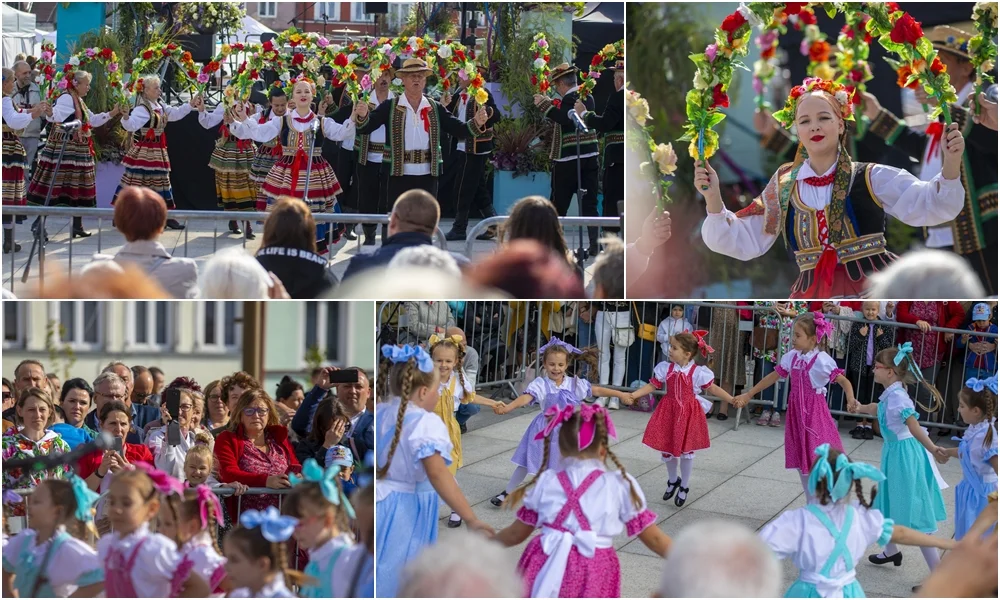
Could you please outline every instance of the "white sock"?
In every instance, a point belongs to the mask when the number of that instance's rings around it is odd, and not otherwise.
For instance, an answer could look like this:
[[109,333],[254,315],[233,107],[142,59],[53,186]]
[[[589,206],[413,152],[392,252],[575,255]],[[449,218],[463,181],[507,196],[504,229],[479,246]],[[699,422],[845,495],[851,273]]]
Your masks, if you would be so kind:
[[668,472],[668,483],[671,483],[677,480],[678,460],[676,457],[672,458],[668,458],[664,457],[663,459],[666,464]]
[[890,542],[890,543],[886,544],[882,554],[882,558],[886,558],[890,556],[894,555],[899,551],[896,545]]
[[800,473],[800,479],[806,496],[807,504],[815,503],[815,499],[809,490],[809,475],[804,474]]
[[929,547],[921,547],[921,552],[927,563],[930,570],[934,571],[940,562],[941,558],[937,548]]
[[693,466],[693,457],[691,458],[685,458],[680,460],[681,483],[680,486],[684,488],[688,488]]
[[528,470],[522,466],[517,466],[509,481],[505,490],[507,494],[511,493],[521,484],[528,474]]
[[452,511],[449,520],[456,522],[461,520],[461,517],[456,512]]

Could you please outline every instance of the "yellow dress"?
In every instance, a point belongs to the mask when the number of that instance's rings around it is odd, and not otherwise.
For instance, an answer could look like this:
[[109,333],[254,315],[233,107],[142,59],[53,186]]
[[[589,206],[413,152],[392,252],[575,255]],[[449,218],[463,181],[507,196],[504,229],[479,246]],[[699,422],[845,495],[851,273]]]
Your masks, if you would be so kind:
[[465,391],[458,387],[458,379],[455,373],[452,373],[450,380],[441,386],[439,397],[433,412],[440,417],[448,430],[453,447],[452,452],[452,464],[448,467],[453,476],[462,465],[462,454],[461,431],[455,415],[455,394],[457,389],[461,394],[460,401],[465,400],[466,396]]

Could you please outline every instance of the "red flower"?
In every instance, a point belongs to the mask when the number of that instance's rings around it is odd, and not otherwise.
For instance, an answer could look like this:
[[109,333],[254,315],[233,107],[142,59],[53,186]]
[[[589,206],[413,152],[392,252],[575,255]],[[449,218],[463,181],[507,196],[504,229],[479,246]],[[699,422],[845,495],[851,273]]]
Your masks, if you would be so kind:
[[810,61],[820,63],[829,61],[830,51],[830,45],[828,42],[821,40],[817,40],[810,45],[809,54]]
[[348,64],[348,59],[346,55],[342,53],[338,53],[336,57],[334,62],[336,66],[341,67],[346,67]]
[[549,63],[551,58],[550,55],[546,55],[544,58],[544,61],[547,63]]
[[539,91],[543,93],[547,91],[550,87],[550,83],[546,80],[542,80],[539,84]]
[[854,69],[850,72],[849,77],[853,82],[862,82],[866,73],[860,69]]
[[391,68],[389,64],[383,64],[381,65],[380,66],[380,71],[384,72],[389,70]]
[[802,25],[813,25],[817,23],[816,17],[814,13],[808,10],[804,10],[799,13],[799,23]]
[[188,77],[192,79],[196,79],[198,75],[196,71],[192,70],[188,70],[187,73]]
[[860,105],[862,99],[860,94],[856,93],[856,88],[853,86],[845,86],[845,89],[849,95],[850,103],[856,105]]
[[445,77],[446,73],[446,71],[444,67],[439,65],[439,70],[438,68],[439,76],[441,77]]
[[947,70],[946,67],[938,57],[935,57],[932,62],[931,67],[931,71],[935,76],[939,75]]
[[776,53],[776,48],[772,46],[773,47],[764,48],[761,52],[761,58],[764,60],[768,60],[774,57]]
[[903,65],[897,72],[897,85],[901,88],[918,89],[920,84],[916,79],[907,86],[907,81],[914,72],[909,65]]
[[804,2],[790,2],[785,4],[784,13],[787,15],[796,15],[800,14],[802,10],[808,3]]
[[450,80],[448,79],[444,79],[442,83],[442,87],[446,90],[450,89],[451,85]]
[[64,65],[63,71],[64,73],[68,73],[72,71],[73,67],[74,66],[68,63]]
[[143,60],[149,60],[151,59],[153,55],[152,51],[148,50],[147,50],[142,53],[142,56]]
[[255,80],[258,78],[258,74],[259,74],[257,70],[251,70],[250,77]]
[[722,30],[727,32],[728,36],[728,41],[732,42],[736,31],[745,24],[748,22],[738,10],[725,18],[721,26]]
[[895,23],[890,34],[891,41],[898,44],[905,43],[915,47],[918,40],[924,35],[920,24],[910,14],[904,13]]
[[602,64],[603,60],[600,54],[598,54],[593,57],[591,62],[591,66],[598,66]]
[[292,66],[298,66],[304,64],[304,54],[300,53],[296,53],[293,57],[292,62],[291,61]]
[[803,86],[796,86],[791,89],[790,96],[793,100],[800,97],[804,94],[805,90]]
[[531,79],[531,85],[533,86],[537,86],[538,84],[538,79],[536,75],[532,75],[530,79]]
[[463,50],[456,50],[455,52],[455,56],[458,57],[463,63],[466,59],[466,56]]
[[164,50],[161,50],[161,55],[165,57],[169,56],[170,52],[170,51],[166,49],[162,49]]
[[855,40],[855,30],[849,25],[844,25],[841,30],[841,33],[845,35],[848,39]]
[[712,95],[712,103],[711,108],[721,107],[725,108],[729,107],[729,97],[723,90],[722,84],[718,84],[713,88]]
[[895,12],[899,11],[900,9],[897,3],[895,2],[887,2],[886,5],[887,11],[889,15],[893,14]]
[[269,52],[273,50],[274,48],[273,43],[270,39],[262,44],[262,48],[265,52]]
[[553,99],[552,102],[552,106],[553,106],[558,109],[561,108],[561,101],[558,99]]
[[104,48],[100,53],[103,58],[107,60],[111,58],[113,53],[113,51],[109,48]]
[[172,51],[177,49],[179,47],[176,45],[177,44],[171,43],[167,45],[167,48]]
[[535,52],[533,58],[535,59],[539,58],[540,54],[541,53]]
[[474,78],[470,81],[471,85],[475,88],[479,88],[485,83],[481,75],[477,73]]

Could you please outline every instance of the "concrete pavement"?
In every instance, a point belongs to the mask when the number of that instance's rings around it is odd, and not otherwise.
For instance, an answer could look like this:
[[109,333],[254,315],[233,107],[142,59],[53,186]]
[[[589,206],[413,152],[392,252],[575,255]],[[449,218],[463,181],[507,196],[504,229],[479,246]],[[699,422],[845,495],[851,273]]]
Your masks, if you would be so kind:
[[[656,452],[640,444],[650,414],[624,409],[612,413],[620,439],[611,448],[642,487],[650,509],[658,514],[657,525],[672,537],[691,522],[714,517],[739,522],[757,531],[785,510],[805,506],[805,498],[797,471],[784,469],[784,427],[770,428],[744,422],[735,430],[733,417],[724,422],[709,419],[712,448],[697,453],[690,485],[691,491],[683,508],[660,500],[667,483],[666,467],[659,460]],[[499,530],[514,521],[514,512],[493,507],[488,500],[503,490],[514,467],[509,459],[537,409],[522,409],[501,418],[486,410],[469,420],[469,433],[463,436],[464,466],[458,471],[457,479],[478,517]],[[858,579],[868,596],[911,597],[911,588],[927,577],[928,568],[917,548],[905,547],[902,567],[870,565],[866,555],[880,550],[872,545],[857,567]],[[622,565],[622,597],[649,597],[659,581],[662,561],[636,539],[630,540],[623,533],[613,541]],[[882,441],[878,438],[868,441],[853,440],[848,434],[854,423],[845,421],[840,429],[844,447],[852,459],[879,465]],[[943,492],[949,520],[940,524],[938,535],[953,535],[954,487],[963,477],[957,459],[938,467],[950,487]],[[797,579],[797,571],[790,561],[783,561],[784,590]],[[440,543],[446,543],[455,530],[445,527],[449,510],[441,508]],[[509,551],[519,556],[528,542]],[[956,443],[940,439],[936,442],[948,446]]]

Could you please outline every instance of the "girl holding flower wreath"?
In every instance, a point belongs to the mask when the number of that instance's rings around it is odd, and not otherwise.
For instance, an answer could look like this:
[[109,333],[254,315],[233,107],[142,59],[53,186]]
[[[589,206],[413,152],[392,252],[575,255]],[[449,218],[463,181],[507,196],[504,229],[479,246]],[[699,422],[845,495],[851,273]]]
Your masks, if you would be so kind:
[[789,296],[794,299],[854,297],[863,294],[869,274],[885,268],[895,257],[885,246],[886,214],[913,226],[933,226],[952,220],[961,210],[965,194],[959,175],[965,140],[956,126],[949,127],[945,137],[944,166],[941,173],[929,181],[921,181],[906,171],[878,164],[854,162],[843,143],[846,122],[854,120],[851,94],[839,83],[809,77],[801,85],[793,88],[783,109],[773,115],[785,128],[795,127],[800,144],[793,162],[781,166],[758,198],[736,214],[723,207],[717,173],[705,160],[695,168],[695,184],[706,199],[708,214],[702,228],[702,237],[709,249],[747,262],[766,253],[781,234],[793,252],[800,272]]

